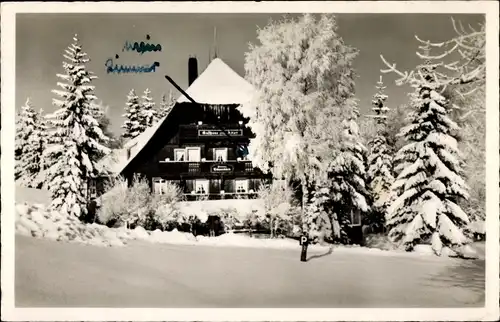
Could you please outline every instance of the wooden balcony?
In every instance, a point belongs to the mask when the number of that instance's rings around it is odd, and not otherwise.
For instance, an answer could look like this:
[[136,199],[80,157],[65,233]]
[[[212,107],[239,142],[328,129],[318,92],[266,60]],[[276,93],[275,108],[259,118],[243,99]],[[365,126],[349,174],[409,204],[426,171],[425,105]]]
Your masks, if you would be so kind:
[[248,192],[246,193],[207,193],[203,194],[189,193],[184,193],[184,197],[186,201],[209,200],[223,200],[230,199],[228,200],[235,199],[256,199],[259,195],[255,192]]
[[209,174],[238,175],[253,174],[256,170],[253,166],[252,162],[247,160],[238,161],[236,160],[223,161],[225,162],[211,161],[192,162],[188,161],[160,161],[159,166],[161,173],[165,173],[171,175],[193,176]]

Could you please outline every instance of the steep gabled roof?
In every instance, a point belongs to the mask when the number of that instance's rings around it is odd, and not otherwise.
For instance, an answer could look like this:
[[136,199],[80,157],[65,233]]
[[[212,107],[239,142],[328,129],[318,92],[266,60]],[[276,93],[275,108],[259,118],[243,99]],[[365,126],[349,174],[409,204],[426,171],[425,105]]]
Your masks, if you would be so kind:
[[[201,104],[242,104],[247,102],[251,99],[254,90],[252,85],[239,75],[219,58],[215,58],[185,92],[197,102]],[[176,102],[190,102],[183,94]]]

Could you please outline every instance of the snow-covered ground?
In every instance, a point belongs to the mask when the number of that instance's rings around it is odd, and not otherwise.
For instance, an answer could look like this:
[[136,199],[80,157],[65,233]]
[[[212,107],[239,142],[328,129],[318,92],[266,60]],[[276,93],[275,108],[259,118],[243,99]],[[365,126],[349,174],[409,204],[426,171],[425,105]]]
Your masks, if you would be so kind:
[[195,247],[184,245],[156,244],[140,241],[131,241],[126,247],[110,248],[58,242],[16,235],[15,282],[16,307],[248,307],[463,307],[482,306],[484,301],[484,260],[469,261],[431,256],[367,256],[364,252],[347,252],[336,248],[332,252],[314,248],[309,249],[307,262],[299,262],[300,248],[296,244],[294,249],[270,249],[244,247]]

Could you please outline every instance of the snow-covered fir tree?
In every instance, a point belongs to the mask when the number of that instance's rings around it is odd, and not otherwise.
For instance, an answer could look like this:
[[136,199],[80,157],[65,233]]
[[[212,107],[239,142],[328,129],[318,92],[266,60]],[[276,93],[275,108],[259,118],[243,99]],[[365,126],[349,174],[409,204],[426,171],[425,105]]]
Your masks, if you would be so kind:
[[51,130],[49,138],[49,144],[43,155],[51,161],[46,173],[46,181],[52,197],[51,208],[72,216],[79,217],[86,214],[86,188],[89,179],[94,178],[100,174],[95,156],[110,152],[101,142],[107,141],[100,128],[91,104],[96,98],[93,93],[94,87],[90,84],[95,77],[86,69],[85,64],[89,61],[75,34],[72,44],[65,50],[63,66],[66,74],[56,74],[62,80],[56,84],[62,89],[52,91],[61,99],[52,99],[57,111],[47,116]]
[[238,108],[250,120],[248,124],[256,136],[251,142],[249,148],[252,160],[259,168],[266,172],[272,172],[274,178],[283,178],[300,183],[302,194],[302,211],[305,218],[310,197],[309,194],[318,179],[326,177],[326,166],[334,157],[340,142],[338,125],[343,118],[342,110],[346,99],[352,96],[354,89],[354,74],[352,63],[357,54],[357,50],[345,44],[337,32],[337,24],[333,15],[323,14],[318,19],[309,13],[295,19],[285,19],[279,22],[271,22],[264,28],[258,31],[259,45],[250,45],[250,50],[246,55],[245,69],[246,77],[256,90],[252,100]]
[[146,89],[142,97],[141,107],[139,111],[139,123],[144,126],[144,130],[153,125],[157,120],[157,112],[155,108],[155,103],[151,95],[151,91],[148,89]]
[[386,206],[387,206],[386,200],[391,186],[394,181],[393,172],[393,158],[391,149],[387,141],[387,115],[389,108],[384,104],[388,97],[384,92],[385,87],[381,77],[377,84],[377,92],[374,96],[372,102],[374,114],[368,116],[374,119],[376,130],[375,137],[368,142],[370,149],[370,153],[368,157],[367,179],[369,184],[369,188],[373,203],[372,211],[367,217],[365,222],[378,231],[383,228],[385,221]]
[[411,84],[414,88],[410,102],[411,111],[408,125],[401,129],[400,134],[407,140],[407,144],[397,152],[395,159],[397,177],[391,189],[390,204],[387,215],[387,224],[390,239],[410,251],[417,244],[430,241],[434,252],[440,256],[445,245],[460,255],[469,241],[462,230],[469,221],[468,215],[458,205],[459,199],[468,197],[468,189],[462,175],[461,156],[453,133],[459,130],[458,126],[449,116],[449,101],[440,94],[443,87],[436,69],[442,64],[430,62],[427,58],[429,54],[429,44],[418,47],[425,52],[418,55],[425,59],[413,75]]
[[162,95],[162,98],[157,111],[157,115],[158,119],[160,119],[168,115],[172,109],[175,104],[175,99],[171,90],[170,89],[168,96],[165,94]]
[[15,148],[15,160],[16,164],[15,169],[15,180],[17,180],[19,176],[18,173],[18,163],[22,154],[23,149],[27,144],[27,140],[30,134],[34,127],[35,111],[30,102],[30,98],[27,98],[25,103],[17,114],[16,117],[16,125]]
[[32,106],[29,97],[23,106],[22,106],[16,126],[16,147],[15,180],[20,184],[26,187],[39,188],[41,183],[38,180],[40,173],[43,169],[43,162],[42,153],[44,148],[45,134],[44,120],[42,115],[43,111],[37,113]]
[[[308,204],[307,215],[304,220],[307,228],[308,226],[309,236],[313,239],[318,239],[319,241],[332,240],[333,234],[332,223],[336,224],[338,221],[332,221],[331,218],[332,217],[331,206],[330,190],[327,186],[322,186],[313,191],[310,203]],[[337,232],[340,232],[340,227],[335,227]]]
[[349,243],[349,239],[346,233],[346,231],[351,223],[351,213],[358,213],[365,214],[370,210],[366,179],[367,148],[362,143],[357,122],[359,117],[358,100],[351,98],[346,101],[345,108],[348,116],[342,123],[342,145],[336,157],[330,164],[328,175],[328,185],[330,197],[329,205],[330,217],[334,239],[342,243]]
[[142,133],[146,128],[140,121],[140,117],[139,115],[141,108],[139,98],[136,94],[134,89],[132,89],[127,96],[127,100],[125,109],[126,113],[122,116],[125,118],[124,124],[121,126],[124,130],[122,137],[126,139],[132,139],[136,137]]

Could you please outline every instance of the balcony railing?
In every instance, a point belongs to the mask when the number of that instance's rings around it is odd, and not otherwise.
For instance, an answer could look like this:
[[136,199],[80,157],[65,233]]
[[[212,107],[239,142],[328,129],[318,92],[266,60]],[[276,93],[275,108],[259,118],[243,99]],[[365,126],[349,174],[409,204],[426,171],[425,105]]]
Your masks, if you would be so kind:
[[212,173],[224,174],[239,173],[249,173],[255,171],[252,162],[248,160],[244,160],[238,161],[239,160],[219,161],[202,161],[198,162],[184,161],[175,161],[165,160],[159,162],[161,170],[166,171],[170,173],[185,174]]
[[223,193],[207,193],[203,194],[197,193],[184,193],[185,200],[189,201],[204,200],[213,200],[236,199],[254,199],[258,197],[258,195],[256,192],[238,193],[230,193],[227,192]]

